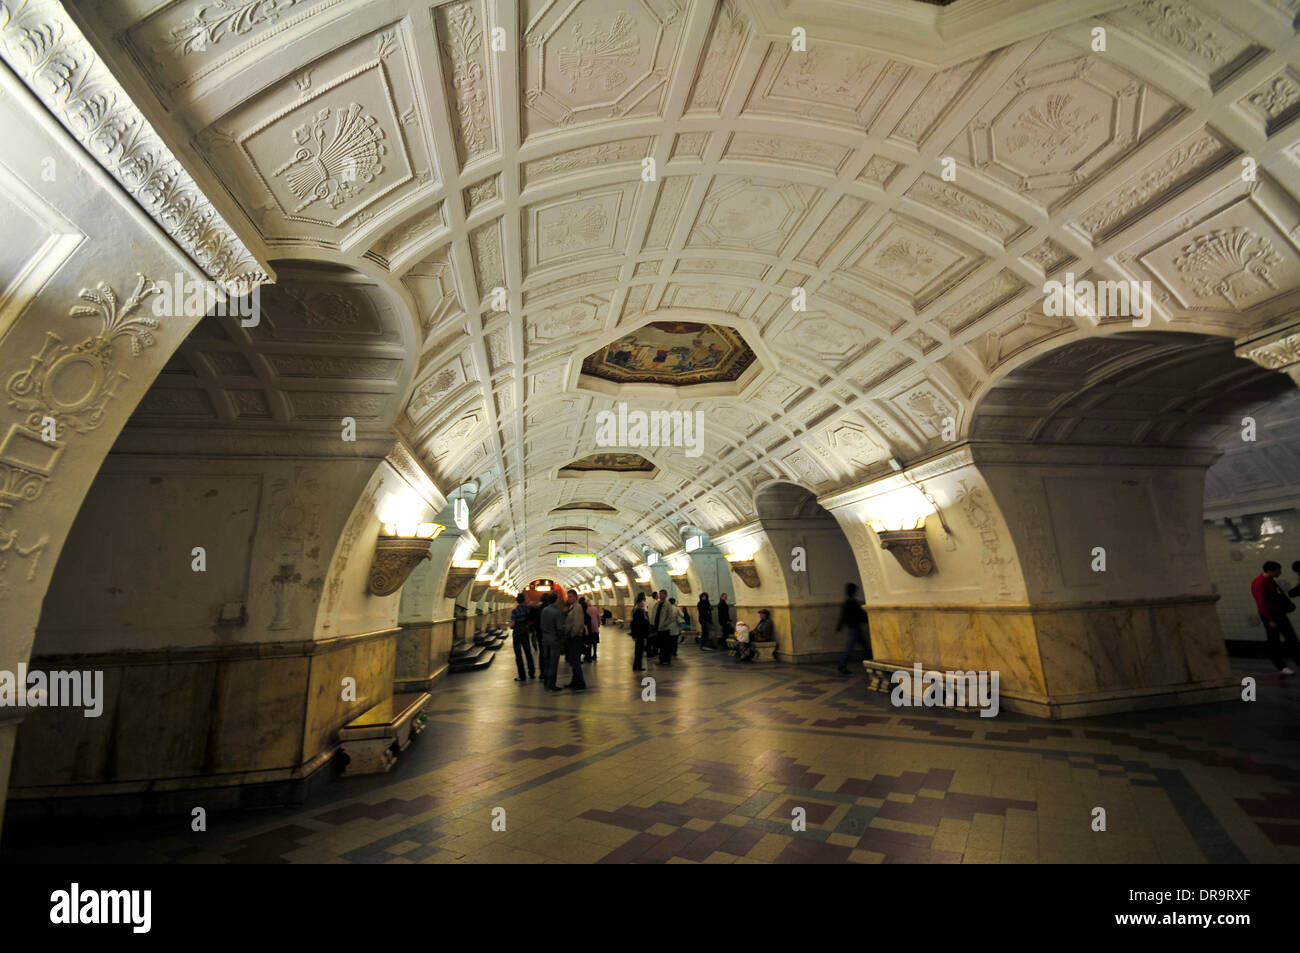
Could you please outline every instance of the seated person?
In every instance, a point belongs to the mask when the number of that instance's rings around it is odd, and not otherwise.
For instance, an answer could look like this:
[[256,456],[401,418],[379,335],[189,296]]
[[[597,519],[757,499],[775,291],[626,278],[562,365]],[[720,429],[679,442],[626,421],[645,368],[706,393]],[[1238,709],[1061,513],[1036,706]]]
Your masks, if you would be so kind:
[[[759,609],[760,620],[751,633],[741,622],[737,622],[736,634],[737,656],[743,661],[752,661],[758,655],[754,642],[771,642],[775,641],[774,625],[770,617],[770,609]],[[745,638],[742,642],[742,628],[745,632]]]

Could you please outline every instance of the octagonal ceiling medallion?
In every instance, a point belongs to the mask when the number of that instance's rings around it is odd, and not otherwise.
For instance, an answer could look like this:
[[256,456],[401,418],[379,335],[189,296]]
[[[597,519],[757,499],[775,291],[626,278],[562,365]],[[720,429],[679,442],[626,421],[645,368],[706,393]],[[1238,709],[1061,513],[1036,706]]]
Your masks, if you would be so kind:
[[737,330],[725,326],[672,321],[656,321],[639,328],[585,358],[582,368],[583,374],[617,383],[645,383],[675,386],[736,381],[755,360],[755,353]]

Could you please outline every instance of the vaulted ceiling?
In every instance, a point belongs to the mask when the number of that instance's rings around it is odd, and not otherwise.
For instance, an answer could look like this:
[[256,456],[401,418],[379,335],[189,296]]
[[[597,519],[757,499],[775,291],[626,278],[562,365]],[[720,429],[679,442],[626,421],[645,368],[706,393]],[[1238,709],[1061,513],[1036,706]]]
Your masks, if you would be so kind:
[[[642,544],[675,550],[683,524],[717,532],[753,519],[755,490],[778,480],[826,493],[937,449],[945,416],[965,435],[977,400],[1012,369],[1069,341],[1130,329],[1129,318],[1044,315],[1043,282],[1071,270],[1081,279],[1151,281],[1155,299],[1152,327],[1238,337],[1295,309],[1300,298],[1300,50],[1297,0],[1240,0],[1232,5],[1153,0],[1132,3],[1011,0],[999,11],[957,3],[717,0],[425,0],[83,0],[72,5],[93,43],[208,194],[262,260],[329,263],[351,277],[311,276],[372,303],[314,324],[288,305],[310,308],[311,294],[288,288],[264,333],[187,348],[205,398],[176,398],[193,413],[290,415],[312,400],[341,417],[353,393],[383,407],[443,487],[478,481],[475,528],[500,527],[520,580],[557,573],[541,554],[564,503],[605,502],[613,511],[582,511],[609,557],[640,563]],[[641,384],[585,386],[581,364],[655,321],[710,325],[752,347],[751,369],[706,391]],[[703,411],[704,452],[692,457],[679,447],[637,448],[655,468],[648,479],[597,468],[559,480],[558,468],[596,452],[597,414],[622,400],[641,410]],[[274,338],[285,322],[336,333],[293,356]],[[350,313],[364,321],[391,308],[401,326],[341,337]],[[270,372],[246,374],[250,353],[271,354]],[[372,368],[341,385],[346,357]],[[794,27],[808,32],[807,51],[791,49]],[[275,388],[332,397],[277,399]],[[304,267],[275,265],[292,283]],[[1259,175],[1242,181],[1247,156]]]

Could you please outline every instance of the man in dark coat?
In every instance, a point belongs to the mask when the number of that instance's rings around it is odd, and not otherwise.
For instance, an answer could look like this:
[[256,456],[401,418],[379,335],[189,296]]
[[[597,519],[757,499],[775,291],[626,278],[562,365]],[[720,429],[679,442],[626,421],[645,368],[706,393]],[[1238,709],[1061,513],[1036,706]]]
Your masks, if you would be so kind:
[[857,587],[855,583],[847,583],[845,589],[846,596],[841,608],[837,629],[839,631],[847,629],[848,634],[845,647],[836,670],[843,675],[850,675],[847,665],[855,645],[860,643],[863,647],[865,659],[870,659],[872,655],[869,638],[869,626],[868,617],[862,604],[858,602],[856,595]]

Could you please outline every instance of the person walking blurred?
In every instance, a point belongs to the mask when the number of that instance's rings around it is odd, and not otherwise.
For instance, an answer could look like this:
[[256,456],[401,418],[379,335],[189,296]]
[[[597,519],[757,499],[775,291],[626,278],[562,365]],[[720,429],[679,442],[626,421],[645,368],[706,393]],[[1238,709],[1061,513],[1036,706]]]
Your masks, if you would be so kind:
[[701,633],[701,650],[708,651],[714,650],[715,646],[713,639],[713,608],[707,593],[702,593],[697,605],[697,612]]
[[857,601],[857,586],[853,583],[847,583],[845,587],[845,599],[842,605],[836,631],[846,630],[848,634],[844,650],[838,663],[837,670],[841,675],[850,675],[847,665],[853,650],[857,644],[861,644],[864,651],[864,657],[869,660],[872,656],[869,635],[869,623],[867,614],[862,604]]

